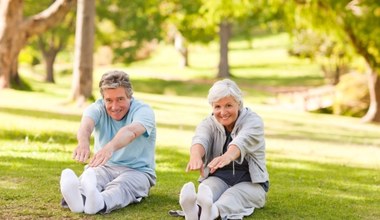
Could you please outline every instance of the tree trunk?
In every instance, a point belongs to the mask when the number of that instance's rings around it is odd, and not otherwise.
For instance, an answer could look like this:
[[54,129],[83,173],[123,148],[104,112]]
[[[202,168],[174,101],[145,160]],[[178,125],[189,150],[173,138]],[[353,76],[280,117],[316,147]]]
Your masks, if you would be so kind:
[[368,84],[369,86],[370,103],[369,108],[366,114],[362,119],[363,122],[380,122],[380,110],[379,112],[380,106],[380,81],[379,76],[378,74],[371,71],[368,78],[369,78]]
[[176,31],[174,38],[174,44],[176,49],[181,55],[180,67],[183,68],[187,67],[189,66],[188,57],[188,50],[187,46],[186,41],[180,32]]
[[22,40],[22,34],[18,34],[20,26],[16,25],[22,22],[22,16],[23,2],[14,0],[2,0],[0,3],[0,88],[6,88],[10,87],[10,83],[12,75],[12,69],[14,72],[15,62],[16,58],[18,54],[16,48],[22,42],[17,42]]
[[71,99],[77,101],[78,105],[82,105],[88,98],[92,97],[92,91],[93,79],[92,75],[93,67],[93,58],[94,36],[94,29],[95,7],[95,0],[78,0],[77,11],[77,18],[75,38],[75,48],[73,78]]
[[229,78],[231,75],[229,69],[228,50],[228,46],[229,40],[231,33],[231,25],[230,23],[226,21],[222,21],[220,25],[219,24],[220,29],[219,33],[220,41],[220,59],[218,69],[218,73],[217,77],[220,78]]
[[50,39],[50,41],[46,39],[44,40],[42,36],[38,36],[38,46],[40,50],[42,53],[45,64],[45,69],[46,73],[45,80],[47,82],[55,83],[54,76],[54,65],[56,57],[59,52],[63,47],[63,40],[59,36],[55,36],[53,32]]
[[57,53],[53,53],[55,54],[51,54],[48,56],[44,56],[45,64],[46,74],[45,81],[48,82],[53,83],[55,82],[54,75],[54,64]]
[[71,8],[77,0],[57,0],[48,8],[42,12],[23,20],[23,0],[1,0],[0,3],[0,89],[10,87],[10,81],[19,81],[17,62],[18,56],[21,50],[25,45],[30,37],[42,33],[60,22]]
[[[12,66],[11,67],[11,82],[17,85],[21,85],[21,80],[18,73],[18,59],[15,59],[13,62]],[[17,56],[18,58],[18,55]]]
[[380,122],[380,80],[379,73],[376,73],[376,78],[374,84],[375,85],[374,87],[376,103],[376,104],[374,103],[372,104],[377,106],[373,107],[374,108],[376,109],[372,121],[375,122]]

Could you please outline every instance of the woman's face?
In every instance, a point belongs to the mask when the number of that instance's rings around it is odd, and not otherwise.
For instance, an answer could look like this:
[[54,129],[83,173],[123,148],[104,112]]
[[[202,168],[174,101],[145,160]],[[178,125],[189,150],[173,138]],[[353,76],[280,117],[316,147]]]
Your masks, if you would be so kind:
[[123,87],[119,87],[115,89],[105,89],[103,92],[103,99],[105,103],[106,110],[109,116],[115,120],[119,121],[120,120],[126,115],[129,110],[130,106],[131,99],[127,97],[125,89]]
[[239,105],[232,96],[228,96],[228,97],[223,98],[213,103],[212,106],[214,116],[217,120],[220,123],[230,132],[231,132],[233,128],[238,117],[239,107]]

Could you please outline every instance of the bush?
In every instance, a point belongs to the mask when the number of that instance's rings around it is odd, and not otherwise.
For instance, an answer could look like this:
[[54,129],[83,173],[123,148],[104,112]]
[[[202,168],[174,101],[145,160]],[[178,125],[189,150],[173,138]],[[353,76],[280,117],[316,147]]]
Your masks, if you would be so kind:
[[343,115],[347,116],[360,117],[364,116],[368,109],[370,101],[369,98],[368,81],[367,77],[363,74],[357,73],[349,73],[342,76],[339,83],[337,84],[335,98],[333,106],[333,114]]

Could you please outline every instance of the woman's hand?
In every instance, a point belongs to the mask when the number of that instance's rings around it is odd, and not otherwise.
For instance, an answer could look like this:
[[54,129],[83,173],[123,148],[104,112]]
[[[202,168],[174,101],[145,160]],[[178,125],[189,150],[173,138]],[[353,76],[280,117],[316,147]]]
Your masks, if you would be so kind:
[[201,171],[200,172],[200,174],[203,178],[204,174],[204,166],[202,158],[198,158],[190,157],[190,159],[189,163],[188,163],[186,168],[186,172],[197,170]]
[[221,168],[231,163],[232,159],[231,157],[226,154],[223,154],[223,155],[216,157],[206,166],[210,169],[210,173],[214,173],[217,169]]
[[207,166],[210,170],[210,173],[214,173],[217,169],[221,168],[229,164],[234,160],[241,156],[240,150],[236,145],[232,144],[230,145],[229,146],[227,152],[226,152],[222,155],[214,158]]

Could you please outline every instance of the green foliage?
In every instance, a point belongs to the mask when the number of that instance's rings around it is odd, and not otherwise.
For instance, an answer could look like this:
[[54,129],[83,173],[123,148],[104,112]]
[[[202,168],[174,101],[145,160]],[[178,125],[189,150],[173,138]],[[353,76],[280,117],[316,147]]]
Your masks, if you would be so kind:
[[102,0],[97,3],[96,8],[97,17],[100,24],[97,28],[96,33],[98,39],[102,45],[108,45],[114,50],[116,62],[124,62],[128,63],[136,59],[138,51],[148,42],[150,42],[154,39],[160,39],[161,29],[161,23],[163,18],[160,12],[160,7],[156,7],[160,1],[152,0],[124,1],[112,0]]
[[320,65],[323,72],[324,72],[326,83],[336,85],[339,81],[340,76],[348,72],[355,67],[352,64],[353,57],[358,58],[358,55],[354,52],[352,47],[345,47],[349,43],[346,41],[336,40],[328,35],[313,31],[312,29],[304,29],[297,29],[293,30],[292,35],[292,43],[289,52],[291,55],[305,58],[309,58]]
[[359,54],[364,57],[372,69],[374,71],[379,73],[380,54],[379,50],[380,46],[380,38],[378,37],[380,33],[380,2],[375,0],[354,1],[348,0],[341,1],[331,0],[320,0],[316,1],[295,1],[299,4],[289,3],[293,6],[288,8],[295,8],[295,13],[287,13],[291,18],[295,27],[308,27],[328,34],[329,36],[339,40],[343,43],[346,42],[351,42],[344,47],[346,48],[351,47]]
[[[185,0],[174,0],[170,1],[167,1],[166,4],[163,4],[164,12],[167,16],[166,22],[168,27],[165,28],[170,29],[172,25],[185,37],[187,41],[191,42],[195,42],[208,43],[214,39],[217,35],[217,31],[214,25],[211,25],[207,22],[205,22],[205,18],[200,14],[200,10],[202,6],[202,0],[187,1]],[[166,31],[170,33],[170,30]]]
[[234,36],[243,36],[247,39],[251,38],[254,31],[265,29],[266,30],[270,29],[274,31],[281,29],[281,22],[275,22],[282,19],[282,11],[278,10],[280,1],[249,1],[245,0],[235,1],[228,0],[218,1],[210,1],[198,0],[194,1],[178,0],[171,0],[164,4],[168,17],[167,22],[174,24],[178,31],[190,42],[195,42],[208,43],[212,40],[218,38],[218,26],[221,21],[224,20],[234,24]]
[[40,0],[37,5],[36,2],[33,0],[23,0],[24,4],[24,16],[27,17],[34,15],[41,12],[47,8],[52,4],[53,4],[54,0]]
[[236,1],[232,0],[210,1],[204,0],[200,12],[205,16],[205,21],[215,25],[220,23],[223,21],[227,21],[230,23],[234,22],[237,18],[247,17],[251,13],[253,13],[256,5],[262,4],[262,1],[253,2],[248,0],[242,0]]
[[[380,35],[380,2],[373,0],[366,0],[356,4],[352,2],[345,7],[348,7],[348,12],[342,16],[345,22],[347,32],[355,37],[354,43],[358,51],[365,57],[367,61],[376,72],[380,75],[380,40],[378,36]],[[365,50],[366,52],[362,51]]]
[[23,63],[30,64],[33,66],[41,63],[41,59],[42,59],[41,55],[36,48],[30,45],[28,46],[26,46],[20,53],[18,59],[19,63]]

